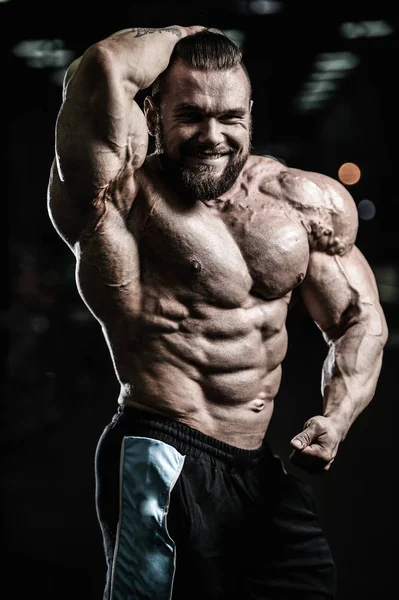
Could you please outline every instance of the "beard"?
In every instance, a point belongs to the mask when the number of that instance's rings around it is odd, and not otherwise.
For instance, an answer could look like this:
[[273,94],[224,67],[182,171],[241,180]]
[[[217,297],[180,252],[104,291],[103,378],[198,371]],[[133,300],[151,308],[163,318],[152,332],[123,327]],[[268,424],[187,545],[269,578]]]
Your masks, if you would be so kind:
[[204,145],[195,147],[191,139],[180,146],[180,159],[172,159],[168,156],[162,126],[159,118],[155,134],[155,152],[160,155],[161,164],[164,168],[167,179],[177,193],[191,200],[210,200],[218,198],[230,189],[237,179],[249,156],[249,150],[240,156],[238,149],[231,149],[227,152],[228,162],[222,173],[218,176],[214,176],[214,166],[205,164],[200,164],[193,168],[185,165],[185,158],[190,155],[195,157],[196,152],[201,153],[218,154],[217,150]]

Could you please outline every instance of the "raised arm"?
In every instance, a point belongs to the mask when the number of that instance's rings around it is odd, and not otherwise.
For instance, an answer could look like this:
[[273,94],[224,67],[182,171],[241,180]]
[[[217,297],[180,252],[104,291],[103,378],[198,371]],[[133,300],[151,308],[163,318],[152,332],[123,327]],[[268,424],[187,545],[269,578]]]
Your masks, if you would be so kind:
[[72,249],[84,229],[94,227],[103,214],[108,190],[123,187],[123,194],[112,194],[113,198],[123,197],[123,204],[117,207],[122,213],[128,211],[137,191],[134,173],[143,164],[148,148],[148,135],[145,117],[134,99],[138,91],[147,88],[167,66],[174,46],[180,38],[193,33],[202,27],[188,27],[172,26],[158,29],[136,28],[119,31],[91,46],[70,65],[64,80],[62,103],[57,120],[55,135],[55,157],[51,170],[48,188],[48,210],[54,226]]
[[[380,302],[375,277],[366,259],[353,243],[357,230],[357,215],[353,199],[344,187],[333,181],[323,191],[329,190],[334,197],[330,202],[339,207],[335,217],[336,238],[344,242],[321,250],[313,249],[306,278],[301,286],[301,292],[306,306],[315,322],[321,330],[328,345],[328,353],[323,365],[322,380],[322,391],[323,401],[322,414],[311,417],[305,424],[303,431],[294,437],[291,443],[295,449],[290,457],[293,463],[306,470],[313,471],[328,470],[337,453],[340,442],[344,440],[352,424],[370,402],[374,396],[382,364],[383,350],[388,336],[387,325]],[[351,233],[352,239],[345,239],[344,230]]]

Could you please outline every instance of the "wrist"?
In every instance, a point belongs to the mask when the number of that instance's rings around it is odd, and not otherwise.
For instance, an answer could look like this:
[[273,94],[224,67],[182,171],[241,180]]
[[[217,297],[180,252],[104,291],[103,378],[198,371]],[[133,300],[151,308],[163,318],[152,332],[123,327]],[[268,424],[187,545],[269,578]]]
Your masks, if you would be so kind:
[[337,413],[332,411],[327,411],[322,414],[333,426],[336,431],[339,438],[343,441],[347,435],[350,425],[350,421],[348,417],[341,412]]

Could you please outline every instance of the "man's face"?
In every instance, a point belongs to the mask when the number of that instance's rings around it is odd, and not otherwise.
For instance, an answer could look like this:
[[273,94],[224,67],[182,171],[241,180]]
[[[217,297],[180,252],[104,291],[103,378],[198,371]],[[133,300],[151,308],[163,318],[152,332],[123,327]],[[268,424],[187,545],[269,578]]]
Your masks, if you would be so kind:
[[249,155],[251,143],[251,110],[250,87],[244,70],[240,67],[227,71],[206,71],[194,70],[179,60],[169,71],[165,89],[162,90],[161,105],[159,109],[156,132],[156,151],[161,153],[161,159],[168,175],[179,192],[190,198],[203,200],[219,197],[231,188],[237,178]]

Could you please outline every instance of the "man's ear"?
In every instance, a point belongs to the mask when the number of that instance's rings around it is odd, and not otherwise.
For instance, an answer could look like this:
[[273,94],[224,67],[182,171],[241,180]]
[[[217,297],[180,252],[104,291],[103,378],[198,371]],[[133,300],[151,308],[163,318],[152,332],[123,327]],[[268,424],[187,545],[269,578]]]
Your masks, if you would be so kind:
[[158,117],[158,110],[156,104],[152,96],[148,96],[144,98],[143,108],[147,123],[148,133],[153,137],[155,137]]

